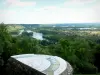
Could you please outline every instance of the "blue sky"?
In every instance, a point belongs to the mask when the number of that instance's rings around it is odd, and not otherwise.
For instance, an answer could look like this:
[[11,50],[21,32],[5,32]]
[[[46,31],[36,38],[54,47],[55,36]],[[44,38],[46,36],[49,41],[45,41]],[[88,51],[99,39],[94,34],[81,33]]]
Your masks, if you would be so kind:
[[100,0],[0,0],[0,22],[9,23],[14,23],[18,24],[22,23],[27,24],[25,23],[29,24],[38,23],[44,24],[51,23],[95,23],[100,22]]

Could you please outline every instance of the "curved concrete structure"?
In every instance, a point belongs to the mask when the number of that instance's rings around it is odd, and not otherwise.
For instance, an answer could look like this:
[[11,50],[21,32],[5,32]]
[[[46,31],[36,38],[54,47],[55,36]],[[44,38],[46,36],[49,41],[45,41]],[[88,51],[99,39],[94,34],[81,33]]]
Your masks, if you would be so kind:
[[41,72],[47,75],[71,75],[73,70],[70,64],[61,58],[57,56],[44,55],[34,54],[21,54],[23,55],[19,55],[11,56],[11,57],[23,63],[24,64],[29,66],[39,71],[40,72]]

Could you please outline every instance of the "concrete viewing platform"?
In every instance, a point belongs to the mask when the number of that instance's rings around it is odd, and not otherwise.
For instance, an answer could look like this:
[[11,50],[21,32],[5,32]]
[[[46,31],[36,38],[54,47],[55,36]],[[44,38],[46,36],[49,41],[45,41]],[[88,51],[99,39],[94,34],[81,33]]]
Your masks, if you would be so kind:
[[19,55],[15,55],[10,57],[13,58],[26,65],[34,69],[35,69],[40,72],[46,75],[72,75],[72,73],[73,69],[70,64],[61,58],[57,56],[44,55],[36,54],[23,54]]

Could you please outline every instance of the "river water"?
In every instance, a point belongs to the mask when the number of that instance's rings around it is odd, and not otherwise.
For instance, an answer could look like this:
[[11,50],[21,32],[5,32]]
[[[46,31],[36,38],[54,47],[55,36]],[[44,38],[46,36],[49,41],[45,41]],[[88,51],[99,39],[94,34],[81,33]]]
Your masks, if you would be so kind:
[[[34,32],[30,30],[26,30],[26,32],[31,33],[29,32],[33,32],[33,33],[32,37],[37,39],[38,40],[43,40],[43,34],[41,33]],[[19,35],[21,35],[24,31],[25,30],[20,30]]]

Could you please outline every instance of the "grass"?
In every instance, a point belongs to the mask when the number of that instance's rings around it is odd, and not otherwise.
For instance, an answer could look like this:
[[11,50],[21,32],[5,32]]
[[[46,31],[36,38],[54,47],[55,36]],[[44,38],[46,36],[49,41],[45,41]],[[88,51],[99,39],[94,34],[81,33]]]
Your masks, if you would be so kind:
[[24,28],[23,26],[17,25],[9,25],[8,30],[10,32],[17,31]]

